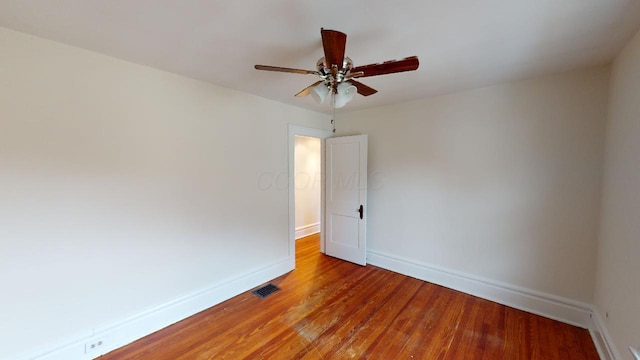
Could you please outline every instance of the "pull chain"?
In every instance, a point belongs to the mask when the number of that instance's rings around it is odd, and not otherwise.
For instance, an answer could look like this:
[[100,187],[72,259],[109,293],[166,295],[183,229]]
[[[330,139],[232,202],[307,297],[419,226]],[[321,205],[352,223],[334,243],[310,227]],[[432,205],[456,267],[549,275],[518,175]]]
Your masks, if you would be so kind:
[[332,131],[334,135],[336,133],[335,118],[335,105],[334,103],[333,110],[333,115],[331,121],[332,127]]

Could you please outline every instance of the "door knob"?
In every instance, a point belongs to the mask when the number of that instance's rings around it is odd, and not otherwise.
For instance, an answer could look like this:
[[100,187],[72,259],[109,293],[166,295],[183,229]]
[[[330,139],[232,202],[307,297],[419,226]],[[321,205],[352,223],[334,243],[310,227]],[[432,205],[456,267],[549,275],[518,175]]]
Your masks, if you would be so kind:
[[363,219],[363,205],[360,205],[359,209],[358,210],[360,217],[360,219]]

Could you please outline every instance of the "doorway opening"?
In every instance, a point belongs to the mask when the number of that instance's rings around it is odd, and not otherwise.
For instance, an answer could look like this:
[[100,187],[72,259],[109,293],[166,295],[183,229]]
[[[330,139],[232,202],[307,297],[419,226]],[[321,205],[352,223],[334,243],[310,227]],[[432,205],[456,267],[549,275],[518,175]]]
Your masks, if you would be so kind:
[[324,238],[323,234],[325,210],[324,191],[324,140],[332,136],[332,132],[291,125],[289,125],[289,177],[290,181],[289,192],[289,250],[290,268],[295,270],[296,240],[311,236],[320,236],[320,251],[324,253]]
[[[317,138],[297,135],[294,138],[294,177],[295,235],[296,249],[302,244],[314,244],[311,249],[317,249],[320,241],[321,230],[321,198],[322,178],[321,155],[321,139]],[[296,268],[300,265],[300,252],[296,250]]]

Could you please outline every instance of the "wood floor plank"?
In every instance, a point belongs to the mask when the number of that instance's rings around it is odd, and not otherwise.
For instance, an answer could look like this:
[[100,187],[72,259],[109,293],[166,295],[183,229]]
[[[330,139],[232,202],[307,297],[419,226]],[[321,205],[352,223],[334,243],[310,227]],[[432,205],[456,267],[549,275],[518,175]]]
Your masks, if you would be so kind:
[[[332,349],[333,344],[340,344],[346,340],[356,335],[353,330],[361,328],[362,324],[368,320],[370,315],[376,311],[376,308],[387,302],[389,297],[403,284],[402,279],[397,277],[392,274],[383,274],[380,278],[371,282],[371,288],[357,296],[352,296],[350,300],[353,309],[340,313],[334,312],[334,308],[328,309],[338,317],[336,322],[322,334],[322,337],[317,337],[310,345],[317,350],[318,354],[324,357],[328,357],[334,353],[337,349]],[[304,354],[300,354],[293,359],[308,359],[309,357]],[[379,283],[384,284],[379,288]]]
[[319,251],[319,238],[316,234],[296,242],[296,270],[272,280],[281,290],[263,300],[247,292],[99,358],[103,360],[135,360],[301,359],[308,360],[331,359],[493,359],[599,359],[587,330],[561,323],[372,266],[363,267],[323,255]]
[[398,358],[411,358],[411,356],[418,354],[418,350],[409,351],[408,347],[411,345],[411,336],[416,333],[420,324],[424,322],[424,316],[427,312],[424,311],[426,305],[435,294],[433,292],[425,291],[424,287],[429,284],[414,280],[418,286],[415,292],[387,328],[388,330],[378,335],[378,340],[375,346],[370,347],[363,355],[371,357],[375,357],[383,359]]

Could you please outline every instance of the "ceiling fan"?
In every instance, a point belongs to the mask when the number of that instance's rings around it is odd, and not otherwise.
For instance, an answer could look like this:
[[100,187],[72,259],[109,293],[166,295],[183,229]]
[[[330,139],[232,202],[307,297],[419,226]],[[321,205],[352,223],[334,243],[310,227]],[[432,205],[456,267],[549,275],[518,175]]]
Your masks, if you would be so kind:
[[408,57],[401,60],[394,60],[354,67],[351,59],[345,56],[346,39],[347,35],[338,31],[320,28],[324,52],[324,56],[317,61],[316,70],[306,70],[282,67],[262,65],[255,65],[255,69],[261,70],[292,73],[317,75],[321,78],[295,95],[299,97],[310,95],[321,104],[330,93],[334,107],[342,107],[354,97],[356,92],[364,96],[374,95],[378,91],[353,79],[409,71],[417,70],[419,63],[417,56]]

